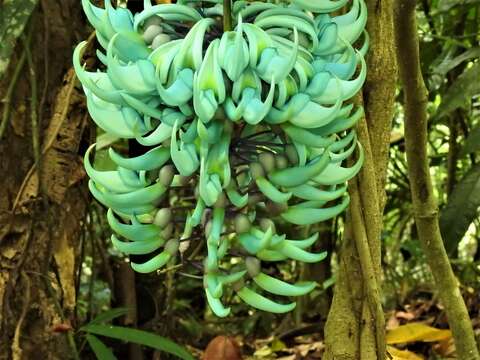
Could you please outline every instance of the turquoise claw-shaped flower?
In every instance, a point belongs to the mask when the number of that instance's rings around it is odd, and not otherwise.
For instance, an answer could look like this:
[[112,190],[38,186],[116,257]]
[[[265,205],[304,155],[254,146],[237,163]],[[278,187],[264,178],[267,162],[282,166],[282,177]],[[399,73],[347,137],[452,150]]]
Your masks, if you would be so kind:
[[[236,0],[232,7],[232,30],[223,32],[219,18],[223,13],[222,0],[180,0],[173,4],[152,5],[151,0],[144,0],[144,10],[134,15],[106,0],[104,9],[94,6],[87,0],[81,1],[101,48],[96,53],[103,72],[87,71],[81,60],[86,42],[76,47],[73,61],[75,70],[86,94],[88,110],[98,126],[111,135],[146,147],[133,157],[110,147],[108,154],[114,168],[107,171],[98,170],[90,157],[93,146],[87,150],[84,160],[91,195],[108,208],[107,220],[114,233],[111,240],[115,248],[126,255],[143,255],[143,262],[130,261],[132,268],[139,273],[151,273],[184,255],[191,246],[196,249],[190,253],[204,261],[203,284],[208,304],[216,316],[225,317],[232,311],[223,301],[229,287],[247,304],[260,310],[281,313],[293,310],[296,302],[276,303],[255,290],[283,296],[300,296],[314,290],[316,283],[290,283],[262,271],[262,262],[295,261],[313,263],[325,260],[326,252],[309,252],[319,234],[300,240],[290,240],[280,232],[283,223],[296,224],[299,230],[342,214],[350,202],[346,184],[360,171],[365,157],[354,127],[364,114],[363,109],[347,102],[361,89],[366,77],[365,56],[369,46],[368,34],[364,30],[367,14],[365,0],[354,0],[350,9],[333,16],[349,0],[292,0],[288,3]],[[205,238],[204,252],[194,244],[199,235]],[[344,164],[356,153],[358,160],[348,167]]]
[[226,73],[230,80],[237,81],[238,79],[246,69],[250,61],[249,54],[249,49],[247,43],[243,37],[243,25],[241,16],[239,16],[238,23],[235,31],[225,32],[221,39],[218,52],[219,56],[218,61],[220,66]]
[[193,101],[195,111],[201,121],[208,122],[213,118],[220,104],[225,101],[226,91],[222,72],[218,62],[218,56],[219,40],[217,39],[211,43],[206,53],[205,58],[198,72],[195,73],[194,80],[194,92]]

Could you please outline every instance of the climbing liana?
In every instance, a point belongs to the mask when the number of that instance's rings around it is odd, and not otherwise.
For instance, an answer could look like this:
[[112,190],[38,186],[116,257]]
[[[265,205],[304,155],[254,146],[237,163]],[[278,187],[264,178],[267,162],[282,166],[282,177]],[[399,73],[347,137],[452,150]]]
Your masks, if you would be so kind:
[[223,1],[178,1],[174,4],[151,5],[150,0],[144,0],[144,10],[135,14],[106,0],[104,9],[82,0],[83,11],[96,31],[96,38],[101,47],[96,53],[101,70],[89,71],[81,64],[86,42],[79,44],[74,53],[74,67],[85,93],[89,112],[94,122],[108,134],[128,141],[142,151],[139,156],[129,157],[112,147],[107,152],[116,169],[100,172],[92,164],[93,145],[86,151],[84,162],[92,195],[108,208],[107,219],[113,231],[111,239],[115,248],[129,256],[132,268],[139,273],[155,272],[165,266],[193,262],[203,273],[203,286],[210,309],[219,317],[227,316],[232,308],[225,302],[240,299],[254,308],[275,313],[285,313],[295,308],[295,302],[278,298],[306,295],[316,287],[316,282],[290,283],[272,276],[264,268],[272,268],[276,262],[294,261],[312,263],[325,260],[326,252],[315,253],[309,250],[318,238],[318,232],[305,239],[290,239],[280,230],[289,228],[307,236],[311,225],[334,218],[349,206],[347,182],[358,173],[364,160],[363,150],[357,139],[355,125],[363,115],[363,108],[353,104],[352,99],[361,88],[366,78],[365,56],[369,41],[365,28],[367,11],[364,0],[299,0],[264,2],[234,1],[231,7],[231,29],[223,27]]

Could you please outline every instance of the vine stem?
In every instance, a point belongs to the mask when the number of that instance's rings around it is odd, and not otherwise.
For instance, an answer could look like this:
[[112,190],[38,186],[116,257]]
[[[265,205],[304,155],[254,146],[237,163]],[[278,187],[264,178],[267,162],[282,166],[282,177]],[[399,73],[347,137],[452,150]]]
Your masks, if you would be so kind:
[[224,0],[223,3],[223,30],[224,32],[231,31],[232,29],[232,0]]
[[405,124],[405,138],[408,172],[414,216],[419,239],[434,279],[439,298],[445,310],[455,343],[458,358],[464,360],[480,360],[480,356],[468,310],[459,288],[458,281],[455,276],[445,249],[439,225],[438,215],[439,211],[430,172],[428,150],[427,146],[428,142],[428,93],[421,70],[417,21],[416,16],[416,0],[397,0],[395,4],[396,38],[400,80],[403,86],[404,94]]

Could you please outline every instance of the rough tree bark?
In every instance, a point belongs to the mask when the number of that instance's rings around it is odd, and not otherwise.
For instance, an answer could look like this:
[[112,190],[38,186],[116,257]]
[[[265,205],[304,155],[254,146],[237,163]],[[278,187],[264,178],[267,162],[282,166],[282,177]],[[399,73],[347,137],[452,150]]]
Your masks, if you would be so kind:
[[[85,36],[85,27],[77,0],[41,0],[33,13],[27,26],[13,33],[1,34],[0,41],[10,41],[12,59],[11,63],[2,62],[0,73],[5,73],[0,83],[0,98],[10,95],[0,106],[4,126],[0,146],[0,257],[0,359],[69,359],[73,354],[72,332],[66,330],[70,327],[76,301],[75,284],[79,244],[78,239],[86,209],[83,173],[79,148],[85,145],[82,141],[86,122],[84,102],[75,86],[75,76],[70,69],[72,46]],[[21,17],[25,15],[24,6],[37,1],[12,0],[0,2],[0,15],[9,6],[10,15],[3,18],[4,23],[10,21],[13,30]]]
[[363,93],[363,100],[366,116],[360,123],[357,130],[366,155],[364,168],[357,179],[353,181],[351,189],[352,202],[345,233],[339,255],[340,263],[332,305],[325,329],[326,341],[325,360],[381,360],[385,359],[384,319],[380,301],[381,269],[381,246],[380,239],[383,209],[386,200],[385,187],[391,127],[393,117],[397,74],[393,22],[392,0],[367,0],[369,17],[367,28],[371,38],[371,46],[367,60],[369,72]]
[[428,120],[427,107],[428,102],[427,91],[421,71],[416,16],[416,0],[395,0],[397,53],[400,72],[400,76],[404,91],[405,125],[405,136],[408,170],[415,221],[420,242],[431,270],[439,297],[445,309],[456,345],[458,359],[466,360],[476,360],[480,358],[469,315],[447,256],[439,228],[438,215],[438,208],[432,185],[427,148],[427,124]]

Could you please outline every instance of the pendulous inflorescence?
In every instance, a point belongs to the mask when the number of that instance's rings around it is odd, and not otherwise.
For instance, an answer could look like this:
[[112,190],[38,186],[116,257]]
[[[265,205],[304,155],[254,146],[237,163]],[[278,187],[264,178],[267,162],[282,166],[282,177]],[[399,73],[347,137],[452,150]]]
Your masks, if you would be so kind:
[[[104,10],[82,0],[83,8],[102,48],[96,52],[103,71],[88,72],[80,61],[86,43],[79,44],[74,53],[74,67],[85,91],[89,113],[97,125],[111,135],[137,143],[144,153],[131,158],[111,148],[108,155],[117,168],[111,171],[98,171],[91,164],[92,145],[86,153],[84,160],[92,195],[108,208],[107,219],[113,231],[112,242],[119,251],[131,256],[131,265],[136,272],[153,272],[174,261],[190,261],[192,253],[201,255],[205,294],[211,309],[218,317],[228,316],[230,309],[223,300],[227,291],[236,293],[241,300],[258,309],[278,313],[293,310],[295,303],[275,302],[264,293],[292,297],[304,295],[315,288],[315,282],[289,283],[271,276],[262,268],[262,264],[293,260],[309,263],[322,261],[327,254],[308,251],[318,238],[318,233],[301,240],[287,239],[280,229],[286,225],[304,234],[310,225],[330,219],[342,213],[350,203],[346,183],[360,171],[364,157],[354,127],[364,110],[348,101],[361,89],[366,77],[365,53],[368,47],[368,36],[364,30],[367,15],[364,0],[299,0],[267,2],[234,1],[232,8],[233,29],[223,29],[223,1],[179,1],[175,4],[152,5],[149,0],[144,0],[144,10],[136,14],[105,1]],[[346,159],[357,158],[347,167]]]

